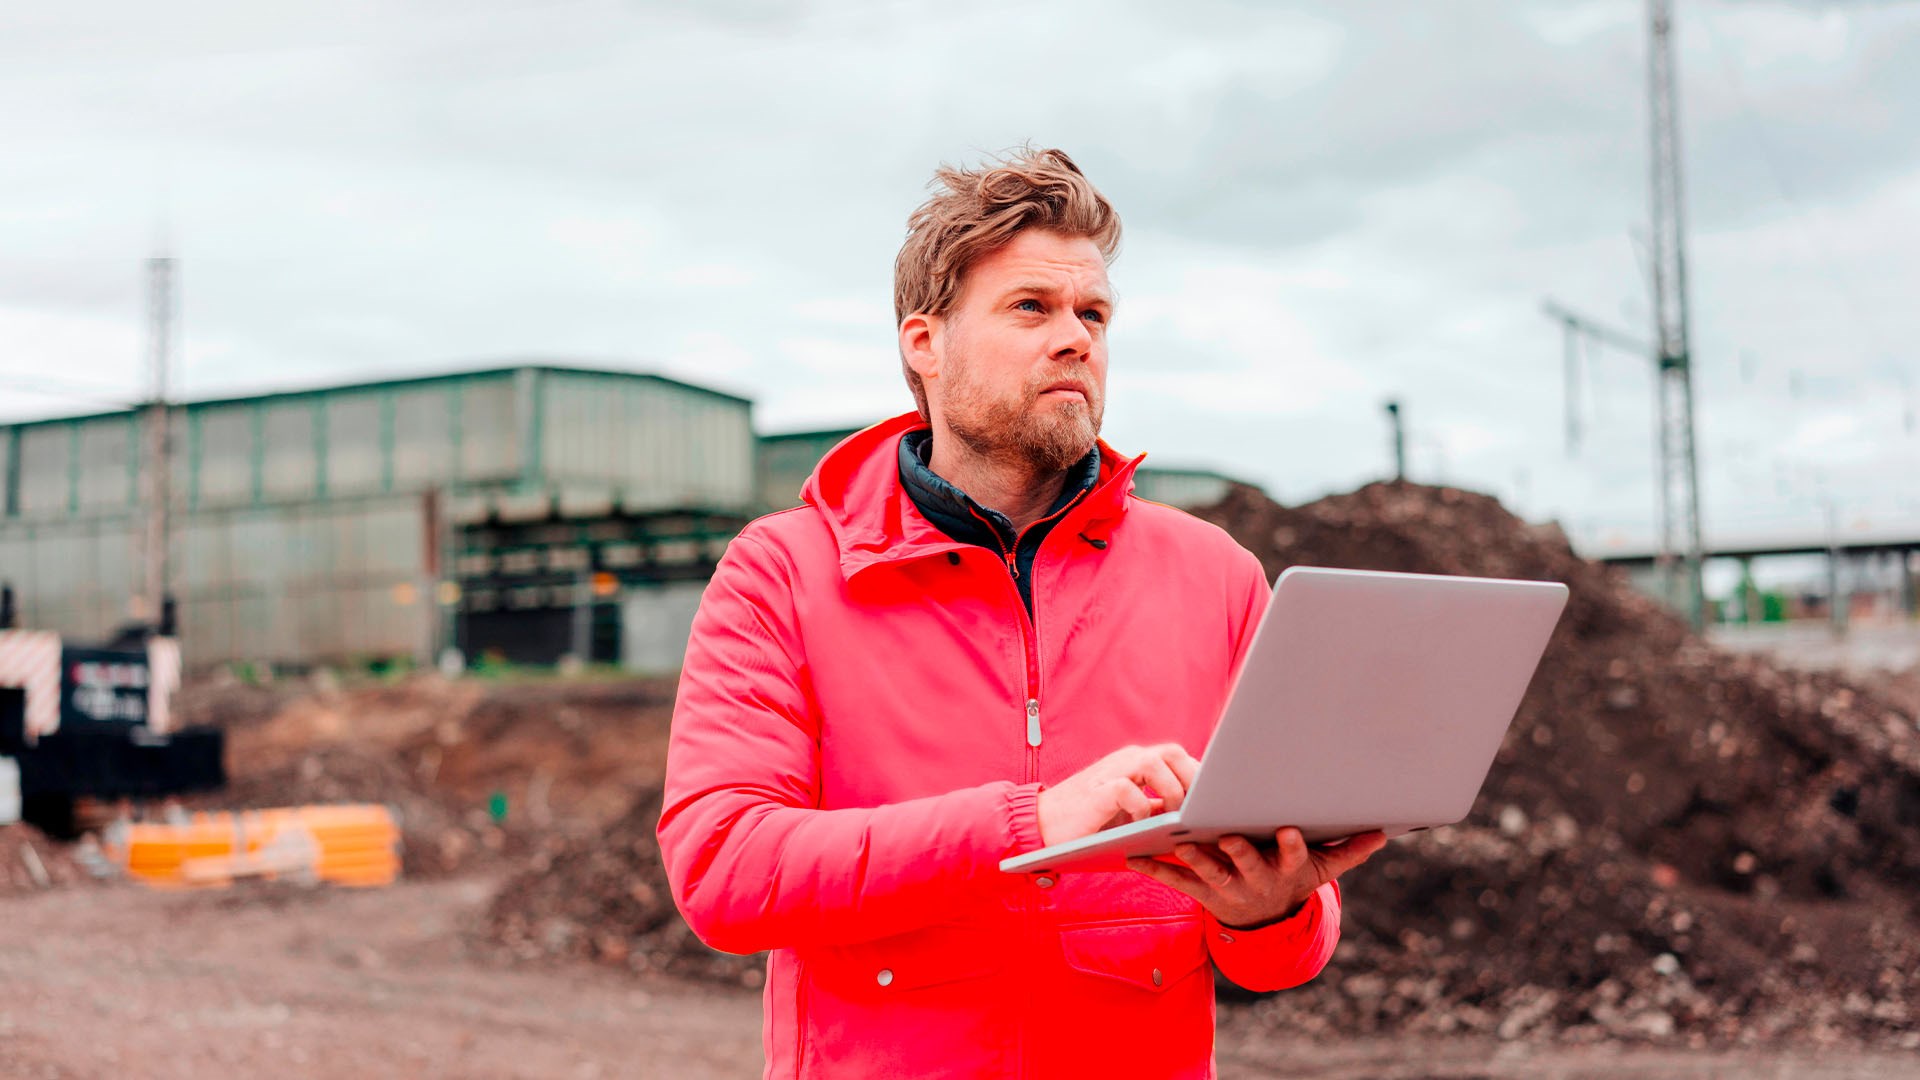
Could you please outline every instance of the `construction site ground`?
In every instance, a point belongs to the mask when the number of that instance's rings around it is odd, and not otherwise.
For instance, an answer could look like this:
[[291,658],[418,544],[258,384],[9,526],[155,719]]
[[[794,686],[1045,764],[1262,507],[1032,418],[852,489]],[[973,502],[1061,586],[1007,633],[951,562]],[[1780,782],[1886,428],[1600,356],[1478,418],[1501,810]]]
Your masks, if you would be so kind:
[[[0,1076],[14,1078],[273,1076],[298,1077],[614,1077],[733,1078],[759,1075],[760,996],[755,991],[656,975],[635,977],[580,964],[517,965],[469,948],[462,930],[477,919],[500,882],[485,872],[366,891],[258,888],[216,893],[163,893],[125,884],[59,890],[7,900],[0,953]],[[1816,1078],[1913,1076],[1920,1071],[1913,1054],[1856,1050],[1696,1051],[1612,1045],[1577,1047],[1488,1039],[1302,1038],[1244,1023],[1231,1011],[1224,1018],[1218,1057],[1222,1077],[1674,1077]]]
[[[1835,641],[1821,628],[1788,627],[1703,643],[1614,572],[1577,559],[1558,530],[1520,522],[1485,495],[1382,483],[1294,508],[1242,489],[1206,513],[1277,572],[1299,564],[1559,580],[1573,587],[1569,607],[1468,820],[1397,844],[1349,876],[1341,946],[1327,970],[1303,988],[1255,1000],[1223,991],[1217,1056],[1222,1077],[1920,1077],[1920,674],[1910,657],[1911,626]],[[679,919],[655,838],[675,684],[672,678],[410,678],[348,682],[319,671],[258,686],[216,675],[194,680],[176,701],[179,716],[226,730],[229,786],[189,801],[202,810],[370,801],[395,812],[404,842],[401,882],[369,892],[258,881],[190,894],[92,878],[105,863],[95,846],[56,843],[24,823],[0,827],[0,1077],[750,1077],[760,1072],[760,960],[713,953]]]

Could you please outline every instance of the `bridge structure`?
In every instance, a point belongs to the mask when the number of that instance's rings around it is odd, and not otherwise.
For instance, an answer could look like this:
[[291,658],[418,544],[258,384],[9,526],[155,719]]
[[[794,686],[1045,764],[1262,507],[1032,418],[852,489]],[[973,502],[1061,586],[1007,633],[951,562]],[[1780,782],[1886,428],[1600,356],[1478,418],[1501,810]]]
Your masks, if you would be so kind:
[[[1916,597],[1916,563],[1920,561],[1920,511],[1852,511],[1828,509],[1824,522],[1813,517],[1753,519],[1703,529],[1703,559],[1730,559],[1741,563],[1743,579],[1750,578],[1751,563],[1760,559],[1791,556],[1821,556],[1827,561],[1827,593],[1829,598],[1841,595],[1841,579],[1895,581],[1901,610],[1909,619],[1920,613],[1920,597]],[[1576,552],[1583,557],[1623,567],[1637,576],[1649,575],[1659,564],[1659,541],[1653,531],[1622,528],[1584,528],[1572,538]],[[1844,626],[1848,604],[1831,604],[1834,620]]]

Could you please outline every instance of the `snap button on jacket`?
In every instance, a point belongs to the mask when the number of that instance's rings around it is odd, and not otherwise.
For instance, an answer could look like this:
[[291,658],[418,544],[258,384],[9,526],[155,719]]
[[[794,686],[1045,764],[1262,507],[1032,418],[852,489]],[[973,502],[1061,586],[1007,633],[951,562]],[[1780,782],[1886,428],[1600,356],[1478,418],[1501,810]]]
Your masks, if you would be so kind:
[[764,1026],[767,1077],[1062,1077],[1114,1073],[1151,1078],[1213,1076],[1213,989],[1208,959],[1241,986],[1272,991],[1307,981],[1323,967],[1338,941],[1339,890],[1324,885],[1292,919],[1228,934],[1188,897],[1135,873],[1002,874],[1000,859],[1039,847],[1038,793],[1122,745],[1174,741],[1201,755],[1269,594],[1259,562],[1214,525],[1130,495],[1135,466],[1101,443],[1101,482],[1048,533],[1034,561],[1031,618],[999,555],[949,539],[919,513],[897,479],[898,440],[924,422],[910,413],[855,434],[824,458],[803,490],[804,505],[752,522],[722,558],[695,621],[675,706],[660,843],[678,906],[700,939],[725,952],[770,951]]

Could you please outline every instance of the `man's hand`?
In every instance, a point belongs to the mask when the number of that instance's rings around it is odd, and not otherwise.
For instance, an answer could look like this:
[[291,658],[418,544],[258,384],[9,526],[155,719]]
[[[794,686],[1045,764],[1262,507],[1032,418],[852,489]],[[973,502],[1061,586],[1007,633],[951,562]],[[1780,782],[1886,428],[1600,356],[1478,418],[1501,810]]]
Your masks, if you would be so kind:
[[1224,926],[1245,930],[1293,916],[1321,884],[1334,880],[1384,848],[1387,839],[1379,830],[1358,835],[1333,845],[1308,846],[1297,828],[1287,827],[1276,832],[1277,850],[1265,854],[1244,836],[1223,837],[1218,845],[1176,844],[1175,853],[1185,866],[1139,857],[1127,859],[1128,866],[1194,898]]
[[1044,846],[1076,839],[1108,827],[1179,808],[1200,764],[1178,744],[1168,743],[1148,747],[1130,746],[1113,752],[1059,784],[1041,791],[1038,804],[1039,826]]

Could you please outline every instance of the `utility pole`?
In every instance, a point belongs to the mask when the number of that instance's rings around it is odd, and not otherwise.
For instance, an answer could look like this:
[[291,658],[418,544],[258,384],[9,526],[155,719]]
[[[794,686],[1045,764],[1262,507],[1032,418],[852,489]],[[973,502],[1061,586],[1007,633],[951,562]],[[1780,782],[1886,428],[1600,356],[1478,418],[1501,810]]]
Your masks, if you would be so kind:
[[1649,84],[1651,155],[1652,277],[1657,364],[1658,432],[1661,468],[1659,568],[1669,601],[1684,610],[1696,631],[1704,627],[1705,613],[1694,406],[1692,390],[1683,194],[1673,53],[1671,0],[1650,0]]
[[1393,446],[1396,481],[1406,481],[1405,455],[1405,436],[1399,401],[1390,399],[1384,406],[1389,418],[1393,435]]
[[170,457],[171,453],[169,387],[173,332],[175,259],[161,256],[148,259],[150,366],[141,478],[144,519],[142,538],[142,619],[159,625],[167,599],[170,571],[169,548]]

